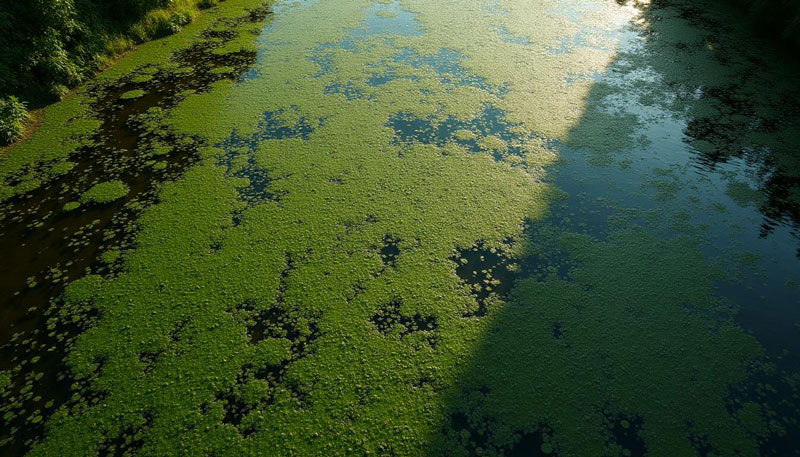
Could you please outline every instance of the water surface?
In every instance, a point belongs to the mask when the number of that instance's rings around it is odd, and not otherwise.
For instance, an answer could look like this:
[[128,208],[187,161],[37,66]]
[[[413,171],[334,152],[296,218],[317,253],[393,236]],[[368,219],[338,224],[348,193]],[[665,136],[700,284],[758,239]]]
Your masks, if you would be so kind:
[[[13,259],[4,286],[4,420],[4,451],[37,455],[648,455],[792,455],[799,452],[800,188],[800,82],[793,54],[756,35],[743,14],[715,2],[485,1],[366,0],[279,2],[262,7],[254,0],[229,0],[199,25],[195,40],[165,42],[170,55],[147,54],[75,97],[86,97],[84,116],[102,121],[83,135],[94,140],[68,157],[73,170],[54,179],[47,172],[59,162],[33,155],[28,169],[6,160],[5,185],[17,189],[33,172],[42,185],[4,202],[2,244]],[[122,181],[130,193],[106,204],[82,197],[95,183]],[[106,157],[120,149],[128,159],[97,166],[86,157]],[[55,236],[48,229],[76,234],[83,241],[53,251],[73,235]],[[68,201],[82,201],[79,209],[61,210]]]

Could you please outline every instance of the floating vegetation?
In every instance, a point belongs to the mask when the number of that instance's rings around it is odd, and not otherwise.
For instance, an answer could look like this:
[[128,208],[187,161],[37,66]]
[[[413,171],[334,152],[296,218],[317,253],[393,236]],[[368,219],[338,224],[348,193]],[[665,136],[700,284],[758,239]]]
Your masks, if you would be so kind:
[[[659,120],[699,152],[704,123],[683,122],[689,100],[681,85],[647,95],[652,42],[713,36],[674,6],[607,3],[421,1],[278,2],[274,8],[255,0],[225,0],[178,34],[141,47],[82,90],[50,108],[41,130],[0,162],[3,253],[21,262],[0,275],[14,325],[4,330],[2,393],[3,453],[31,455],[439,455],[448,456],[695,455],[754,456],[786,445],[796,427],[797,376],[740,319],[740,307],[723,290],[777,255],[736,247],[721,260],[695,209],[712,207],[699,190],[716,189],[724,209],[711,216],[735,218],[765,204],[754,199],[766,176],[745,179],[734,173],[688,184],[692,165],[671,166],[672,155],[650,150],[663,132],[646,130]],[[605,186],[635,187],[633,197],[621,191],[606,199]],[[673,21],[688,21],[680,34],[660,28]],[[642,104],[657,112],[630,113],[620,107]],[[644,150],[667,165],[640,159]],[[647,38],[648,27],[670,35]]]
[[127,194],[130,190],[126,184],[119,180],[115,180],[94,185],[81,195],[80,200],[81,203],[100,203],[98,204],[108,203],[123,197]]
[[[145,95],[147,93],[141,89],[135,89],[123,93],[119,96],[121,100],[131,100],[139,98]],[[145,81],[134,81],[137,82],[147,82]]]
[[[135,76],[131,78],[131,82],[136,83],[145,83],[150,81],[153,79],[153,75],[149,74],[141,74]],[[123,96],[120,98],[125,98],[123,93]]]
[[76,209],[80,206],[80,202],[71,201],[64,204],[64,208],[63,206],[64,211],[71,211]]

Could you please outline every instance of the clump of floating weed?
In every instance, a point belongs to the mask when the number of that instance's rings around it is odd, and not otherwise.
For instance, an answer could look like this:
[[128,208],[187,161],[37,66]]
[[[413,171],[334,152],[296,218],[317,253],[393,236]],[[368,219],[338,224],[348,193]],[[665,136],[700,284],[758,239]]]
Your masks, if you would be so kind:
[[151,81],[153,78],[153,76],[149,74],[142,74],[132,77],[130,82],[137,83],[143,83]]
[[114,180],[94,185],[81,195],[80,199],[81,203],[97,203],[101,204],[113,201],[123,197],[129,192],[129,187],[119,180]]
[[126,92],[120,95],[120,99],[125,100],[129,100],[136,99],[142,97],[145,93],[145,91],[140,89],[135,89]]
[[71,202],[67,202],[63,207],[64,211],[71,211],[77,209],[81,204],[80,202],[72,201]]
[[222,67],[217,67],[213,68],[210,72],[213,74],[224,74],[233,72],[235,70],[233,67],[229,66],[220,66]]

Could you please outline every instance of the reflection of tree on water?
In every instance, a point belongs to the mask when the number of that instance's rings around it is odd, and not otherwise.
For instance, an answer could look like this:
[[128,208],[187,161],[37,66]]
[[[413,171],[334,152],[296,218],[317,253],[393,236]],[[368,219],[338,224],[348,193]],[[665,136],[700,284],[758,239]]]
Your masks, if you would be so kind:
[[[797,156],[797,146],[800,142],[800,86],[795,63],[778,66],[777,62],[785,61],[789,56],[771,53],[760,46],[752,46],[735,27],[744,25],[736,21],[724,21],[698,11],[689,11],[683,6],[680,11],[691,22],[702,22],[710,35],[705,38],[706,46],[690,53],[682,60],[683,51],[674,62],[682,67],[664,71],[671,86],[694,87],[699,96],[689,98],[684,102],[690,120],[684,133],[688,136],[688,141],[698,153],[698,162],[707,170],[714,170],[717,164],[726,163],[734,158],[741,158],[755,173],[759,188],[765,197],[759,208],[766,218],[762,226],[762,237],[772,231],[777,223],[791,223],[795,236],[800,235],[800,163]],[[668,34],[661,34],[666,39],[653,42],[653,52],[669,52],[669,47],[682,48],[680,38],[671,40]],[[656,23],[659,9],[648,9],[644,14],[650,23]],[[693,59],[707,59],[716,68],[695,67]],[[742,42],[743,46],[732,44]]]
[[[761,227],[761,236],[767,236],[779,223],[791,224],[794,236],[800,236],[800,168],[796,155],[796,150],[784,136],[794,136],[798,139],[796,128],[776,119],[766,117],[792,107],[785,103],[764,116],[747,105],[748,111],[741,111],[736,108],[745,104],[721,94],[708,100],[724,114],[711,117],[699,115],[690,121],[685,131],[689,143],[695,147],[698,153],[697,160],[705,170],[714,171],[719,164],[728,162],[734,158],[742,159],[754,173],[763,196],[758,208],[765,217]],[[792,119],[782,113],[778,117],[782,119]],[[740,113],[749,112],[753,113],[749,118]]]
[[800,143],[800,81],[797,64],[789,52],[776,51],[774,43],[758,43],[740,12],[725,6],[667,0],[656,0],[643,9],[638,33],[644,39],[643,49],[630,53],[620,53],[612,68],[625,72],[647,68],[657,75],[656,81],[633,87],[643,105],[656,104],[686,119],[685,142],[693,149],[699,167],[705,171],[720,171],[720,165],[740,160],[746,173],[763,197],[756,203],[764,217],[760,235],[767,236],[779,224],[790,224],[794,235],[800,237],[800,160],[796,146]]
[[[448,394],[440,427],[431,434],[432,455],[614,455],[794,455],[798,448],[796,388],[783,381],[755,338],[736,323],[738,311],[733,304],[717,296],[718,270],[705,263],[698,241],[683,236],[663,241],[635,228],[611,233],[605,241],[563,232],[564,226],[549,229],[539,220],[538,231],[528,234],[532,245],[566,253],[573,264],[568,275],[518,278],[505,304],[485,316],[483,341]],[[784,223],[800,228],[800,163],[792,146],[800,144],[798,131],[800,83],[788,64],[776,69],[773,58],[748,39],[740,17],[733,12],[720,12],[708,5],[658,0],[642,9],[638,30],[643,46],[621,52],[589,94],[587,112],[566,138],[569,146],[588,146],[590,154],[625,148],[634,134],[632,110],[607,109],[617,96],[636,98],[639,104],[685,120],[683,141],[691,147],[691,159],[704,171],[722,174],[730,184],[746,179],[757,183],[756,198],[734,198],[738,203],[757,202],[768,226]],[[737,161],[745,162],[739,171],[726,172]],[[676,151],[656,149],[647,154],[671,154]]]
[[762,237],[771,232],[778,223],[792,224],[794,236],[800,236],[800,163],[796,155],[800,132],[797,121],[800,116],[797,103],[800,98],[800,86],[777,88],[778,97],[768,91],[777,89],[771,82],[749,77],[754,73],[742,68],[739,82],[705,89],[699,99],[689,107],[690,120],[684,132],[688,137],[687,141],[698,153],[697,160],[703,168],[713,172],[719,163],[726,163],[735,158],[742,159],[754,173],[764,199],[758,207],[765,217],[762,227]]

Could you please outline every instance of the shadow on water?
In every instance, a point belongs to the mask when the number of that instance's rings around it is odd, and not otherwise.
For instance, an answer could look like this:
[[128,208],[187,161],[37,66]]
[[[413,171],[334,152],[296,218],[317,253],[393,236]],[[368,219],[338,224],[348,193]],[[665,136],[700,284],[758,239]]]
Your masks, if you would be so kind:
[[[797,367],[774,356],[784,348],[771,346],[763,328],[748,321],[747,316],[771,306],[796,331],[797,316],[782,307],[781,298],[797,296],[797,291],[765,291],[760,303],[741,303],[730,293],[726,273],[708,261],[708,237],[678,230],[652,230],[636,218],[629,224],[580,224],[563,215],[571,209],[555,204],[550,218],[532,223],[520,242],[527,244],[517,270],[503,267],[516,261],[496,252],[482,252],[480,242],[451,259],[465,287],[473,296],[476,308],[463,318],[481,320],[484,338],[448,393],[439,429],[431,433],[429,455],[466,456],[507,456],[782,455],[800,454]],[[762,49],[762,42],[752,37],[740,14],[717,4],[675,1],[656,1],[640,7],[642,21],[633,27],[642,44],[629,53],[623,46],[606,75],[650,74],[650,85],[614,86],[600,76],[590,92],[585,115],[572,130],[564,146],[589,153],[603,148],[585,138],[598,135],[602,144],[626,144],[636,131],[627,114],[618,114],[601,101],[610,94],[634,95],[642,106],[658,108],[685,122],[683,128],[666,133],[681,138],[675,149],[644,149],[647,154],[667,155],[685,164],[689,174],[714,175],[729,183],[747,181],[761,198],[756,208],[763,222],[742,229],[766,237],[782,226],[794,251],[800,223],[800,168],[797,157],[800,87],[791,62],[785,64]],[[630,177],[638,185],[651,178],[658,156],[643,175]],[[426,125],[415,125],[414,135],[441,136]],[[797,338],[788,329],[779,336],[785,346]],[[659,198],[650,198],[648,210],[663,210]],[[712,245],[711,249],[729,253],[728,246]],[[623,167],[623,173],[639,173],[642,169]],[[567,164],[555,172],[570,173]]]
[[[239,51],[220,54],[213,51],[236,37],[235,26],[249,22],[263,22],[273,14],[267,6],[254,9],[241,18],[218,20],[195,44],[172,55],[169,63],[178,70],[146,66],[116,81],[96,84],[87,91],[96,99],[89,107],[101,122],[88,145],[79,149],[69,159],[75,163],[69,171],[38,189],[3,203],[0,222],[0,251],[9,261],[0,266],[0,298],[3,302],[0,335],[0,368],[11,375],[4,393],[0,455],[21,455],[42,432],[47,417],[64,404],[99,401],[103,394],[88,393],[89,379],[75,380],[63,364],[64,355],[75,336],[93,324],[98,312],[92,309],[65,309],[60,297],[67,283],[86,274],[114,275],[119,271],[121,254],[129,247],[136,229],[135,221],[143,208],[155,202],[162,183],[176,179],[196,161],[200,140],[172,132],[159,124],[165,112],[177,104],[189,93],[201,93],[221,79],[236,79],[248,69],[256,58],[255,51]],[[121,181],[128,191],[124,197],[105,203],[83,202],[81,197],[91,186],[111,180]],[[71,202],[81,202],[74,210],[64,206]],[[72,323],[62,319],[70,314]]]

